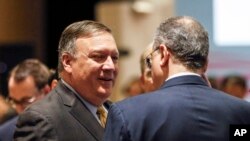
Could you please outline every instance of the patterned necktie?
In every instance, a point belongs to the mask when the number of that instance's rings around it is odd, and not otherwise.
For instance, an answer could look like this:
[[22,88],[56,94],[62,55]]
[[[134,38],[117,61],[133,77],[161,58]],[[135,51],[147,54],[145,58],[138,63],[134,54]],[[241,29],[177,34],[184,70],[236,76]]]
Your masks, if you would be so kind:
[[103,107],[104,106],[100,106],[97,110],[97,115],[100,121],[101,126],[104,128],[105,128],[106,121],[107,117],[107,113]]

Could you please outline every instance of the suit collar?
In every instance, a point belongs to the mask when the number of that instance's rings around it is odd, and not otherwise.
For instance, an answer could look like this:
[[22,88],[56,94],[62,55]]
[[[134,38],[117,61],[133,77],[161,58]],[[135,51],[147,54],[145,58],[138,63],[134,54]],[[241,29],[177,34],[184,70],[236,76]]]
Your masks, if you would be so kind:
[[173,78],[187,75],[192,75],[201,76],[199,74],[191,72],[182,72],[175,74],[169,77],[168,77],[166,81],[167,81]]
[[81,124],[97,139],[95,140],[101,141],[104,133],[104,130],[98,122],[94,116],[87,108],[84,104],[79,101],[81,100],[76,100],[73,106],[70,111],[70,112],[74,118],[75,117],[79,122]]
[[97,141],[101,141],[103,136],[104,130],[98,122],[94,116],[81,101],[79,98],[77,98],[76,94],[67,87],[66,87],[60,80],[55,89],[55,90],[58,94],[60,97],[62,101],[65,106],[69,107],[69,111],[72,116],[83,126],[85,127],[94,138],[96,138]]
[[103,136],[104,130],[98,122],[94,116],[81,101],[75,94],[73,91],[72,91],[67,87],[60,81],[59,82],[55,90],[56,90],[62,100],[63,104],[68,107],[70,108],[69,112],[76,120],[90,132],[96,140],[101,141]]
[[187,84],[198,85],[203,85],[208,86],[206,82],[199,76],[193,75],[183,75],[185,76],[181,76],[175,77],[169,80],[165,81],[163,85],[162,84],[161,88],[169,87],[177,85],[183,85]]
[[55,89],[55,90],[58,94],[62,100],[63,104],[68,106],[72,106],[74,104],[76,96],[75,96],[74,92],[69,89],[69,88],[65,86],[61,80],[60,80],[57,85]]

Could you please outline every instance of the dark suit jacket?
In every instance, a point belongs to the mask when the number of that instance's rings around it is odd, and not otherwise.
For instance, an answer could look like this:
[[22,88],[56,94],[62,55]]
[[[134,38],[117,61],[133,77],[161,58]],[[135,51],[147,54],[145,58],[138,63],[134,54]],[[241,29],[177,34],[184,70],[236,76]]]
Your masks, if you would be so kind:
[[224,93],[208,87],[204,81],[199,76],[190,76],[180,76],[166,81],[160,89],[154,92],[138,96],[112,105],[109,111],[108,120],[105,131],[104,141],[229,141],[229,124],[250,124],[250,104],[242,100],[235,98]]
[[103,136],[104,130],[96,119],[76,95],[61,82],[59,82],[56,88],[49,93],[45,98],[35,103],[24,111],[19,117],[16,130],[14,135],[15,141],[26,141],[30,140],[35,141],[101,141]]
[[15,129],[16,125],[15,127],[18,117],[17,115],[16,117],[14,117],[4,123],[0,126],[0,141],[12,141],[13,139],[13,137]]

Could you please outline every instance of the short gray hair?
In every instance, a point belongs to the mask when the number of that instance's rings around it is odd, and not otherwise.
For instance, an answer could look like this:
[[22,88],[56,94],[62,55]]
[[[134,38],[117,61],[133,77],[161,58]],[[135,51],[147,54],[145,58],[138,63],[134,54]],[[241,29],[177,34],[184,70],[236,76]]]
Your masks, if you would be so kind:
[[204,27],[197,21],[194,19],[190,17],[184,16],[181,16],[177,17],[173,17],[168,19],[160,24],[156,31],[156,35],[155,35],[153,48],[155,49],[157,47],[161,45],[159,44],[164,44],[166,47],[170,49],[176,61],[178,61],[186,67],[186,68],[194,71],[202,68],[206,65],[208,60],[207,60],[209,49],[209,41],[208,34]]

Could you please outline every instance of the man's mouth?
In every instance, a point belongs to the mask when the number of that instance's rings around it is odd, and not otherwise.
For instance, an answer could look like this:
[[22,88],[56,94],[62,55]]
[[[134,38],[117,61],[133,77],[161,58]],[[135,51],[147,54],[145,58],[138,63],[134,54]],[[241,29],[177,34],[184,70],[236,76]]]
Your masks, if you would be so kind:
[[99,78],[99,80],[105,81],[110,82],[108,81],[113,81],[113,79],[111,78]]

